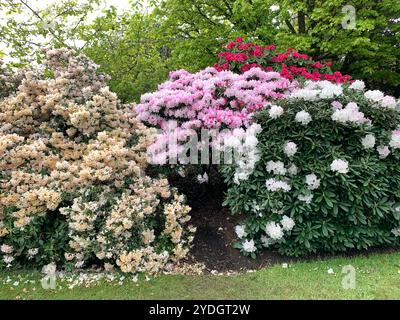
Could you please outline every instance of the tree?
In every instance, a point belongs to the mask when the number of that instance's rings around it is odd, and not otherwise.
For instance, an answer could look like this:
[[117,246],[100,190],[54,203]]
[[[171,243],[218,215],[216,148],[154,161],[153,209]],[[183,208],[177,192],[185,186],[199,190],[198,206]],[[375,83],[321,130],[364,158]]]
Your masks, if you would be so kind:
[[209,65],[220,46],[239,35],[244,36],[249,40],[263,44],[276,43],[279,49],[292,47],[310,54],[317,59],[333,59],[336,68],[357,78],[364,78],[368,84],[400,94],[400,51],[398,45],[400,38],[400,3],[395,0],[368,1],[362,0],[350,1],[355,10],[355,25],[344,29],[343,24],[349,17],[345,9],[349,2],[344,0],[285,0],[281,1],[267,0],[159,0],[155,11],[160,18],[172,41],[175,49],[172,53],[172,60],[176,66],[183,66],[193,70]]

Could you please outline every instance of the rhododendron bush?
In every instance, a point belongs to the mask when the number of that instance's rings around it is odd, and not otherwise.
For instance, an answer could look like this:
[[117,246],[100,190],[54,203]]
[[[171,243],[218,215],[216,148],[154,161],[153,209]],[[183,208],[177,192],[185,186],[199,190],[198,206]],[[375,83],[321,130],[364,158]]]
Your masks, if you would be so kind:
[[348,75],[344,75],[339,72],[332,72],[330,68],[332,62],[325,62],[315,61],[308,55],[297,51],[292,48],[288,48],[283,52],[276,52],[276,45],[263,46],[244,42],[240,36],[235,41],[231,41],[226,47],[226,51],[223,51],[218,54],[220,61],[213,66],[219,71],[230,70],[238,73],[242,73],[256,67],[260,68],[267,71],[274,71],[279,72],[281,76],[289,79],[306,80],[311,80],[315,81],[326,80],[338,83],[348,82],[352,78]]
[[185,203],[184,197],[168,184],[166,179],[148,177],[144,173],[147,163],[146,149],[154,140],[154,132],[140,123],[131,105],[121,105],[116,96],[105,85],[105,76],[97,74],[97,66],[83,56],[75,57],[69,50],[46,50],[47,62],[43,68],[25,72],[24,78],[16,91],[0,101],[0,267],[39,266],[50,263],[73,268],[79,268],[101,263],[107,270],[117,267],[124,272],[156,272],[185,257],[192,241],[194,229],[188,225],[190,208]]
[[365,249],[375,246],[399,245],[400,225],[400,115],[395,99],[378,91],[365,91],[363,81],[356,81],[351,84],[335,84],[326,81],[306,83],[287,97],[276,102],[274,110],[263,109],[256,116],[255,122],[261,126],[256,135],[257,141],[258,160],[246,177],[240,180],[235,179],[238,166],[224,166],[222,171],[228,185],[228,190],[225,202],[234,214],[245,213],[246,220],[235,229],[239,240],[236,244],[245,254],[253,256],[264,248],[277,248],[282,254],[299,255],[316,252],[332,252],[345,251],[352,248]]
[[[296,87],[296,83],[282,77],[276,72],[266,72],[258,68],[251,69],[243,74],[239,75],[229,71],[219,72],[212,68],[208,68],[193,75],[183,69],[170,74],[170,80],[159,86],[159,90],[153,93],[142,95],[141,103],[135,106],[141,120],[151,125],[163,129],[163,133],[159,135],[155,144],[149,149],[154,163],[163,164],[167,161],[170,154],[176,154],[182,152],[182,144],[199,129],[220,129],[227,128],[231,129],[249,126],[255,111],[269,106],[271,101],[283,98]],[[168,150],[167,143],[171,134],[177,134],[178,150]]]

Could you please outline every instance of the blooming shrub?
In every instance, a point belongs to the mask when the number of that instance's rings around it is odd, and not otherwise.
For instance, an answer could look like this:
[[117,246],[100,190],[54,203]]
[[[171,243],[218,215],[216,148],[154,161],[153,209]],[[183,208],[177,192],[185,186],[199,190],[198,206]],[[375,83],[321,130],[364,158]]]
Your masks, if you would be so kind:
[[195,74],[190,73],[184,70],[175,71],[170,74],[170,80],[159,86],[159,90],[142,96],[141,103],[136,106],[136,110],[141,120],[151,125],[163,129],[155,144],[149,149],[154,163],[162,164],[166,162],[170,154],[180,154],[182,145],[176,146],[177,150],[165,150],[160,152],[170,139],[170,135],[176,135],[177,142],[186,142],[189,137],[195,134],[198,129],[215,129],[248,127],[251,123],[254,112],[263,108],[267,108],[271,105],[270,101],[281,99],[296,88],[297,83],[282,77],[276,72],[266,72],[258,68],[254,68],[240,75],[228,71],[218,72],[213,68],[208,68]]
[[83,56],[75,57],[69,50],[46,50],[47,61],[46,69],[26,72],[25,77],[15,93],[0,101],[0,267],[41,266],[52,262],[71,268],[79,268],[100,262],[108,270],[116,266],[124,272],[148,272],[153,273],[186,256],[193,237],[194,228],[188,226],[190,208],[185,204],[184,197],[168,184],[167,179],[151,178],[143,174],[147,164],[146,148],[153,142],[154,133],[138,121],[131,105],[120,105],[116,95],[105,86],[105,76],[97,74],[97,66]]
[[280,253],[294,256],[317,252],[341,252],[351,248],[366,249],[375,246],[399,245],[400,225],[400,116],[395,99],[377,91],[365,91],[361,80],[348,84],[336,84],[326,81],[315,82],[307,82],[287,98],[276,101],[275,111],[263,109],[255,117],[255,124],[262,127],[256,135],[259,158],[251,171],[247,172],[246,179],[236,179],[238,164],[234,166],[225,166],[221,169],[228,187],[225,203],[235,214],[244,213],[247,219],[235,229],[239,240],[236,246],[246,254],[253,256],[264,247],[276,248]]
[[289,47],[285,52],[276,52],[276,45],[261,46],[250,43],[246,43],[239,36],[235,41],[231,41],[226,47],[226,51],[223,51],[218,54],[219,61],[213,66],[219,71],[230,70],[237,73],[242,73],[256,67],[260,68],[267,71],[272,71],[279,72],[281,76],[289,79],[308,80],[316,81],[325,80],[340,83],[350,81],[350,76],[341,74],[340,72],[331,72],[330,67],[332,62],[326,62],[314,61],[310,56],[298,52]]

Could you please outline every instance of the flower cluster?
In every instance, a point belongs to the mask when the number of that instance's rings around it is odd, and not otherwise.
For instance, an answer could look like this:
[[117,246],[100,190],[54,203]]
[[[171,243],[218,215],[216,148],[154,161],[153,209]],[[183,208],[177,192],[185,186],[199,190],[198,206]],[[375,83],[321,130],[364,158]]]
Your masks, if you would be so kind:
[[[183,150],[182,145],[200,129],[233,129],[251,126],[253,114],[258,110],[269,107],[273,113],[275,108],[270,101],[284,98],[297,87],[297,83],[281,77],[277,72],[266,72],[258,68],[254,68],[240,75],[228,71],[218,72],[212,68],[208,68],[197,73],[192,74],[184,70],[175,71],[170,74],[170,80],[160,85],[158,91],[143,95],[141,99],[141,103],[136,106],[136,110],[141,120],[153,126],[161,128],[162,132],[151,147],[149,151],[154,163],[161,164],[165,163],[168,158],[179,155]],[[169,143],[174,136],[176,144]]]
[[48,73],[42,73],[41,69],[28,71],[17,90],[0,101],[0,266],[13,267],[29,265],[39,266],[53,262],[74,268],[81,268],[94,263],[102,263],[106,269],[118,266],[123,272],[157,272],[167,264],[185,257],[193,237],[194,229],[188,226],[190,208],[184,204],[184,198],[171,188],[166,179],[147,177],[144,172],[147,165],[147,149],[154,141],[154,132],[139,121],[131,105],[121,105],[116,96],[105,85],[106,77],[98,73],[96,65],[83,56],[74,56],[70,50],[46,50]]
[[268,107],[272,99],[280,99],[295,88],[296,84],[292,83],[275,72],[266,72],[256,67],[240,75],[228,71],[224,72],[218,72],[212,68],[208,68],[197,73],[192,74],[184,70],[175,71],[170,74],[170,80],[159,86],[159,90],[142,96],[141,103],[135,107],[141,120],[153,125],[163,128],[169,120],[176,120],[181,128],[185,129],[196,128],[219,128],[223,127],[236,128],[248,125],[255,110]]
[[218,54],[219,62],[213,66],[219,71],[230,70],[243,73],[253,68],[260,68],[267,71],[274,71],[279,72],[281,76],[290,79],[303,79],[315,81],[324,80],[338,83],[349,82],[350,76],[341,74],[340,72],[333,72],[330,70],[331,62],[325,62],[315,61],[307,54],[300,53],[292,48],[288,48],[283,52],[276,52],[276,46],[272,45],[262,46],[251,43],[245,43],[240,36],[235,41],[231,41],[226,47],[227,51],[223,51]]
[[218,150],[223,151],[226,158],[226,162],[232,162],[236,168],[233,180],[235,184],[240,184],[240,181],[247,180],[252,173],[259,158],[259,151],[257,147],[258,143],[257,135],[262,131],[260,125],[254,123],[247,128],[248,129],[237,128],[231,131],[221,133],[217,138],[217,142],[214,147]]

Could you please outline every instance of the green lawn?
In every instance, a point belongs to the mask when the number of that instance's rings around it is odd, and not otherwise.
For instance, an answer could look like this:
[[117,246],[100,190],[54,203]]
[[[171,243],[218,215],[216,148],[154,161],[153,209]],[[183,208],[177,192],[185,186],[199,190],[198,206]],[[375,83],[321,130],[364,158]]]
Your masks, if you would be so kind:
[[[335,258],[310,262],[301,262],[290,264],[287,269],[279,265],[255,272],[232,276],[215,276],[211,275],[195,276],[169,275],[158,276],[147,281],[142,278],[135,282],[128,278],[121,284],[116,281],[110,282],[102,282],[92,287],[86,288],[81,286],[70,289],[63,283],[60,288],[57,282],[57,290],[46,290],[42,288],[39,281],[40,277],[39,273],[22,272],[4,273],[0,274],[0,299],[400,299],[400,252],[389,254],[377,254],[347,258]],[[342,284],[342,267],[346,265],[352,265],[356,271],[356,289],[343,289]],[[335,273],[327,273],[331,267]],[[34,279],[36,283],[24,283]]]

